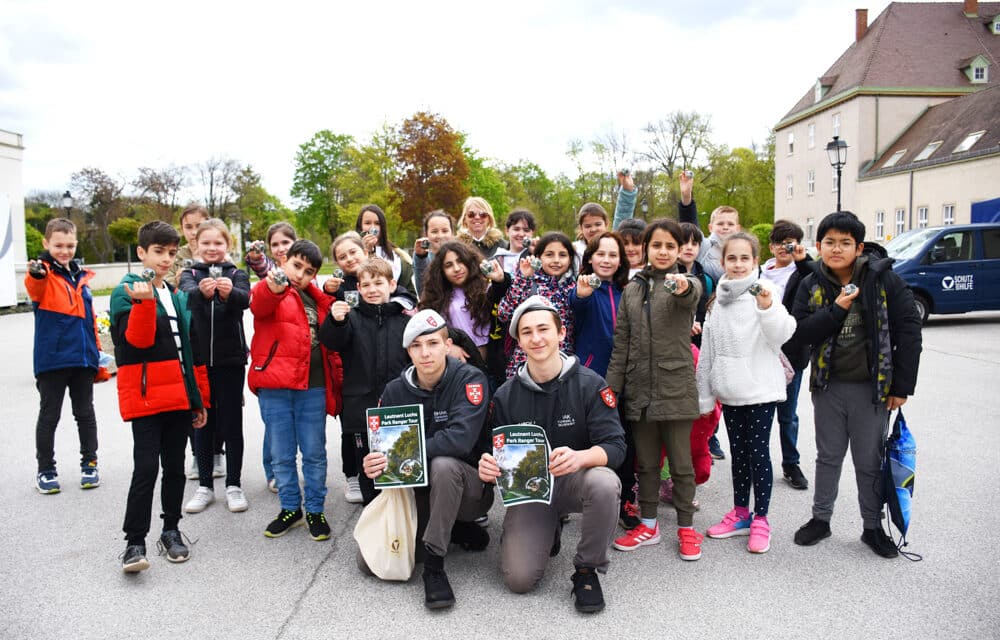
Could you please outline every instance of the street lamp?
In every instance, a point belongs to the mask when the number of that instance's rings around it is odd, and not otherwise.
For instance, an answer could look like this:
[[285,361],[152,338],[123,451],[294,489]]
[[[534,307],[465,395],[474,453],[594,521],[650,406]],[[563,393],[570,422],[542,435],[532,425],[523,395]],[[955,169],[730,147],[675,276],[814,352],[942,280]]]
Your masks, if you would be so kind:
[[835,168],[837,173],[837,201],[836,212],[841,211],[841,176],[842,168],[846,163],[848,146],[845,141],[839,139],[839,136],[833,136],[832,141],[827,144],[826,149],[831,166]]
[[648,204],[648,200],[644,198],[641,202],[641,208],[643,215],[643,219],[646,219],[647,217],[649,205]]
[[62,196],[60,203],[61,207],[65,210],[66,214],[66,218],[69,218],[70,216],[73,205],[73,200],[71,194],[67,189]]

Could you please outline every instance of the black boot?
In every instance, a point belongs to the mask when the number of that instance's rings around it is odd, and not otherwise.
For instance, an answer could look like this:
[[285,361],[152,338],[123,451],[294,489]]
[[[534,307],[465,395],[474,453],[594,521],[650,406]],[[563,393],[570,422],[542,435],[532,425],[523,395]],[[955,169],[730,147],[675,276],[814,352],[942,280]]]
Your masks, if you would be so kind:
[[871,529],[865,528],[861,537],[862,541],[873,550],[876,554],[885,558],[896,558],[898,554],[897,546],[885,532],[881,526]]
[[487,548],[490,541],[489,533],[484,529],[473,522],[456,521],[452,529],[451,534],[450,541],[458,545],[467,551],[481,551]]
[[603,610],[605,606],[603,594],[596,571],[592,568],[584,567],[577,567],[572,577],[573,587],[573,594],[575,598],[575,607],[579,612],[591,613]]
[[430,609],[438,609],[454,606],[455,598],[443,566],[444,558],[427,549],[424,563],[423,578],[425,589],[425,606]]

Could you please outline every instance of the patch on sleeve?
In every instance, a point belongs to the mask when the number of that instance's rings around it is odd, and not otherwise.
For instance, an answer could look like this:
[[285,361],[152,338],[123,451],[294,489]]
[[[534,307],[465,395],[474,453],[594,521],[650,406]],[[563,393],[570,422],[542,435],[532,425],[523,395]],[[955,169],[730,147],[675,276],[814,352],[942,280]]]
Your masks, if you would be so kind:
[[604,404],[610,408],[617,408],[617,398],[613,390],[609,387],[604,387],[599,393],[600,396]]
[[480,405],[484,398],[482,383],[468,383],[465,387],[467,399],[468,399],[470,403],[476,406]]

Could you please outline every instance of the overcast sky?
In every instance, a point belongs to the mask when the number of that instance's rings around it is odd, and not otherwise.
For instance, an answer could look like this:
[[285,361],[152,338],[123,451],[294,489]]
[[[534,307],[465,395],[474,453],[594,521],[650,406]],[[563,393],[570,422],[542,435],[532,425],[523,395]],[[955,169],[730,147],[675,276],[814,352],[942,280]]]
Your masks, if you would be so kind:
[[[529,158],[551,173],[573,170],[564,154],[571,139],[588,140],[609,128],[632,131],[633,146],[639,146],[641,126],[680,108],[711,115],[715,139],[735,147],[763,141],[769,130],[853,41],[857,0],[764,0],[745,4],[708,0],[689,2],[639,0],[625,4],[576,1],[436,2],[75,2],[0,0],[0,128],[24,134],[24,191],[67,189],[70,174],[86,165],[131,178],[139,166],[193,165],[211,156],[229,156],[260,171],[267,189],[287,201],[297,146],[324,128],[364,139],[384,122],[395,123],[421,109],[437,112],[463,132],[482,156],[508,162]],[[868,5],[870,22],[888,4],[881,1]]]

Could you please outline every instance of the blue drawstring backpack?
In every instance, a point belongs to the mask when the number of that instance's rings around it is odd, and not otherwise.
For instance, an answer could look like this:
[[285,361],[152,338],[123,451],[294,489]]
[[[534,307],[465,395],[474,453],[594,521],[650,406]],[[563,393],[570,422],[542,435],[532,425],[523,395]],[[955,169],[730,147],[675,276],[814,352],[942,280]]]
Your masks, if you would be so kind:
[[892,430],[885,443],[882,467],[883,493],[888,512],[890,532],[893,524],[900,533],[900,539],[897,546],[901,554],[911,560],[918,561],[923,558],[917,554],[901,551],[907,544],[906,537],[910,523],[912,498],[914,489],[916,458],[916,444],[900,409],[897,413]]

